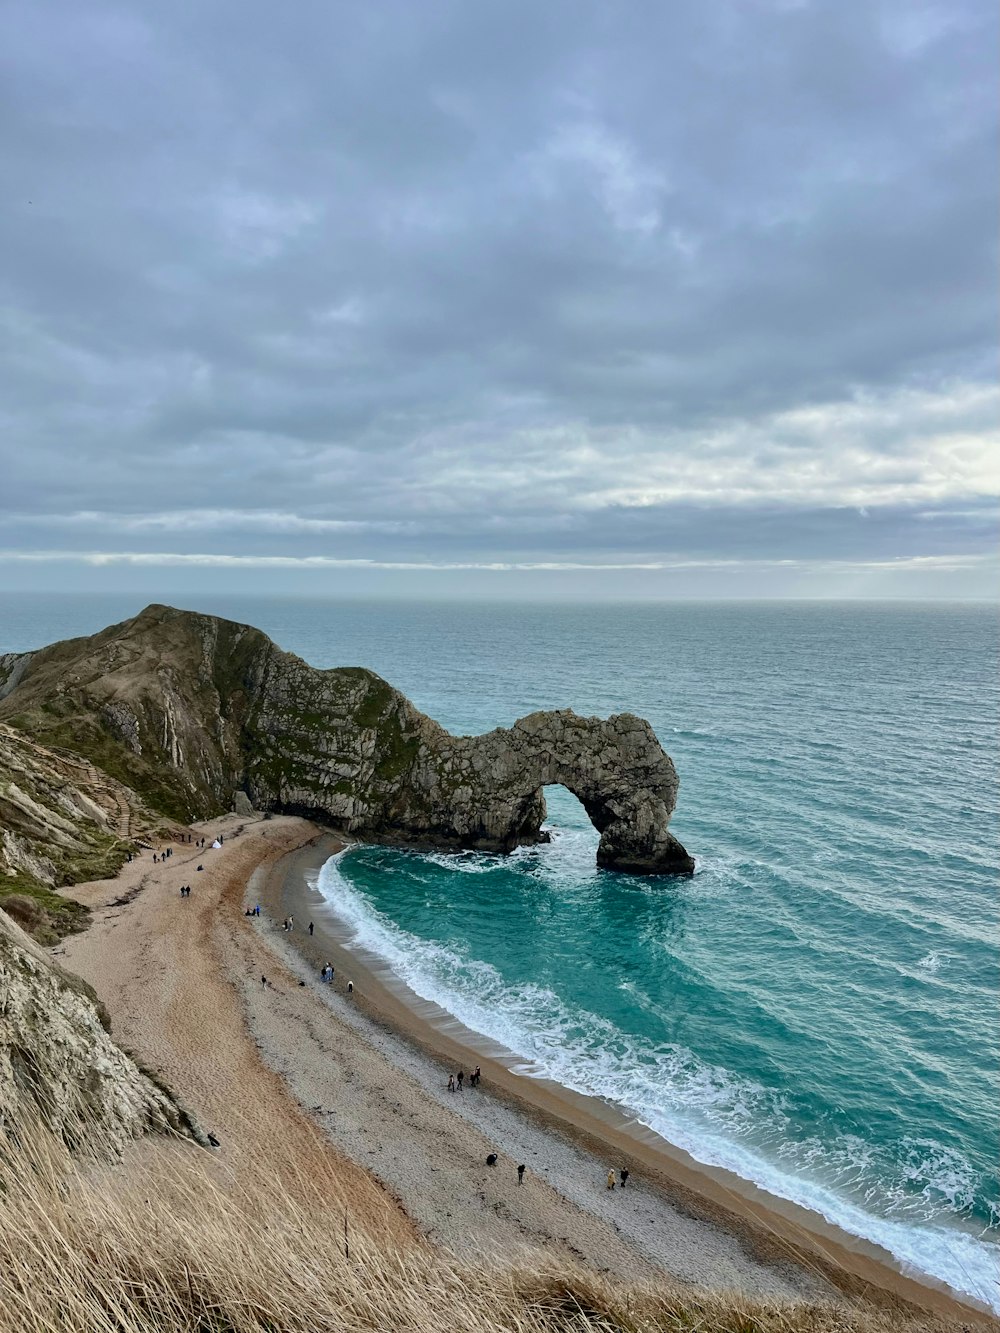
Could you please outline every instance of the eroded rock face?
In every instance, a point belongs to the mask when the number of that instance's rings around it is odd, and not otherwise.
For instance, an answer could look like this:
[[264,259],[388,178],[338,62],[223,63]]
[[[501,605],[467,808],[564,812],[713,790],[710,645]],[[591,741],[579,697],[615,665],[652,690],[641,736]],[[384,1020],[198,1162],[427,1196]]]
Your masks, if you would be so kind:
[[149,805],[179,819],[201,817],[231,808],[237,791],[245,792],[252,807],[304,814],[365,838],[404,843],[504,851],[541,839],[545,784],[563,784],[579,798],[600,834],[599,864],[638,873],[691,873],[695,863],[667,829],[679,786],[675,768],[646,721],[626,713],[602,721],[565,711],[532,714],[508,728],[473,737],[453,737],[374,673],[358,667],[319,671],[280,649],[258,630],[216,618],[155,606],[121,625],[17,659],[17,680],[0,703],[0,716],[37,737],[75,749],[136,790]]
[[150,1131],[177,1134],[203,1141],[203,1134],[167,1093],[153,1083],[113,1041],[103,1026],[96,1001],[84,983],[59,969],[36,943],[0,909],[0,1122],[8,1135],[38,1117],[74,1150],[86,1147],[103,1153],[119,1151],[132,1139]]
[[[55,752],[21,732],[0,723],[0,908],[16,900],[8,909],[43,942],[50,943],[70,929],[80,928],[87,919],[86,909],[51,891],[69,884],[115,874],[133,841],[145,840],[150,831],[164,822],[143,807],[136,795],[85,760],[64,752]],[[27,913],[20,897],[31,894],[39,912]]]

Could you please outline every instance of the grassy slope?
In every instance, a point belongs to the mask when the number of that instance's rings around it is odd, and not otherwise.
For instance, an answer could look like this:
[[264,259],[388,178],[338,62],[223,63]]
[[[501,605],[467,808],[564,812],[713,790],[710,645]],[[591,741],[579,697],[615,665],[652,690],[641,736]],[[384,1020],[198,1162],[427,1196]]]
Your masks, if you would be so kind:
[[422,1241],[401,1244],[397,1237],[370,1232],[333,1168],[323,1179],[285,1181],[268,1161],[261,1161],[252,1185],[237,1191],[194,1150],[132,1156],[124,1172],[98,1173],[72,1165],[49,1138],[21,1130],[22,1152],[0,1160],[5,1195],[0,1211],[0,1333],[369,1333],[494,1333],[774,1333],[943,1333],[965,1327],[1000,1329],[998,1321],[945,1323],[898,1308],[793,1305],[698,1293],[664,1282],[641,1287],[624,1285],[527,1251],[519,1264],[462,1264]]

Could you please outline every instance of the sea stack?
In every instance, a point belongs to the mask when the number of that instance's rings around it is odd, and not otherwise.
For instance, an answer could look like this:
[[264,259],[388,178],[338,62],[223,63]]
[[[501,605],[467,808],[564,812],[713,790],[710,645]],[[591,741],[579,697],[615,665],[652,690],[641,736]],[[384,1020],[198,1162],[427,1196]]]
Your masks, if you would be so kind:
[[245,800],[257,809],[300,814],[365,839],[418,846],[501,851],[543,840],[544,785],[561,784],[578,797],[601,836],[597,857],[600,866],[641,874],[691,874],[695,862],[667,829],[679,786],[675,768],[647,721],[627,713],[603,719],[576,716],[571,710],[535,713],[481,736],[452,736],[372,671],[354,666],[321,671],[279,648],[260,630],[217,618],[154,604],[132,619],[87,638],[66,641],[31,654],[0,656],[0,718],[45,744],[70,749],[133,789],[149,807],[183,821],[215,815]]

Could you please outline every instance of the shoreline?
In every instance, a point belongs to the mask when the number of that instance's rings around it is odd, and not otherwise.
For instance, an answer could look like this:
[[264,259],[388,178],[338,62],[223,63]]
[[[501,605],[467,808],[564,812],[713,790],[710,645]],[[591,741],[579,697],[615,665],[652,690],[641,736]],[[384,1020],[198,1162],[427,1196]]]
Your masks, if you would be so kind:
[[[826,1221],[821,1215],[770,1194],[732,1173],[702,1164],[607,1102],[575,1092],[548,1079],[523,1074],[524,1059],[468,1028],[441,1007],[413,993],[379,957],[351,943],[350,929],[307,878],[350,841],[320,830],[316,840],[255,873],[248,887],[248,901],[261,901],[274,921],[293,915],[298,928],[269,941],[284,956],[296,956],[314,978],[325,960],[334,963],[338,992],[349,976],[356,985],[351,1007],[433,1063],[442,1087],[449,1068],[483,1067],[483,1092],[463,1094],[456,1109],[463,1115],[469,1101],[485,1093],[548,1132],[558,1134],[594,1160],[594,1198],[581,1202],[585,1208],[600,1202],[603,1177],[609,1167],[628,1166],[631,1190],[641,1182],[677,1215],[735,1238],[746,1255],[771,1269],[813,1273],[819,1286],[884,1304],[899,1300],[925,1311],[963,1319],[991,1318],[987,1307],[929,1277],[905,1274],[891,1253]],[[640,1237],[629,1236],[654,1266],[684,1281],[686,1276],[664,1264]],[[304,928],[311,918],[317,933],[310,939]]]

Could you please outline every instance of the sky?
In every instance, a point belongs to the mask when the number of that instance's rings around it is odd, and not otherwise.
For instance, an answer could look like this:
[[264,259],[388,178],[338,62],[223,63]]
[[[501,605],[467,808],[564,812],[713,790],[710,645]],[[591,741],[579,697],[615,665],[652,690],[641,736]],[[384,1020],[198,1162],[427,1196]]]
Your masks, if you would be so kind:
[[383,0],[367,2],[8,0],[0,15],[0,590],[134,590],[157,600],[176,590],[422,597],[995,597],[1000,463],[996,350],[997,17],[993,0],[621,0]]

